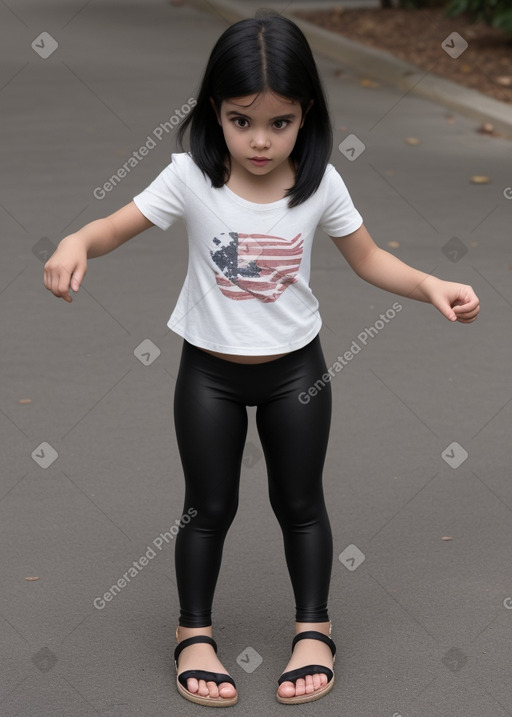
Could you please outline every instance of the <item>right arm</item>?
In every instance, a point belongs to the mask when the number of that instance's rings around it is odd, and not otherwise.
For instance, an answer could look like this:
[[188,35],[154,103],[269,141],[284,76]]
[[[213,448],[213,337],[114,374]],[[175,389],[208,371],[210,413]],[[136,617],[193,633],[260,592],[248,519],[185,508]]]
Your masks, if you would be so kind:
[[138,234],[155,225],[141,213],[133,201],[105,218],[96,220],[86,225],[78,231],[63,238],[54,253],[46,263],[44,267],[44,286],[56,296],[62,298],[68,302],[73,301],[68,290],[78,291],[87,269],[87,259],[101,256],[108,253]]

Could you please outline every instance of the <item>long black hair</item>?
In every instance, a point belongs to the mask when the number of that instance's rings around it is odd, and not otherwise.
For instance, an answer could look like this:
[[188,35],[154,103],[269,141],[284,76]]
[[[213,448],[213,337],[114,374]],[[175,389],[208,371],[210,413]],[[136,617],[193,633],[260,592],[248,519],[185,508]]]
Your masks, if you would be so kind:
[[324,92],[310,47],[302,31],[290,20],[274,12],[235,23],[222,34],[212,50],[197,97],[197,103],[179,127],[177,138],[179,147],[183,150],[183,137],[190,126],[190,153],[195,162],[216,188],[223,186],[229,178],[229,154],[222,131],[210,101],[211,96],[219,112],[223,100],[271,91],[277,95],[299,102],[304,116],[309,104],[313,100],[290,156],[296,167],[296,182],[287,192],[289,208],[302,203],[316,191],[322,179],[332,148],[332,128]]

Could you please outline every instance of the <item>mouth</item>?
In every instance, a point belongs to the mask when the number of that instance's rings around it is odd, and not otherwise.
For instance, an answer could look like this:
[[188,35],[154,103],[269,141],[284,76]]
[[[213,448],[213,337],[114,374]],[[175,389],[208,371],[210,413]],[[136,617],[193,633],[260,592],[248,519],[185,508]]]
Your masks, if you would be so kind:
[[268,162],[272,161],[268,158],[264,157],[251,157],[250,160],[255,166],[265,166]]

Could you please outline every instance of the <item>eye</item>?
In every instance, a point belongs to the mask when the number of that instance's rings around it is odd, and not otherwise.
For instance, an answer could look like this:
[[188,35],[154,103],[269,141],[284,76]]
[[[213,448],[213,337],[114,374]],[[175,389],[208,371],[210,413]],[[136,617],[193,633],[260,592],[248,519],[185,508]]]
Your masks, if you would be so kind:
[[279,130],[284,128],[290,124],[290,120],[280,119],[274,122],[274,127]]
[[241,129],[247,128],[248,124],[248,120],[242,117],[238,117],[233,119],[234,124]]

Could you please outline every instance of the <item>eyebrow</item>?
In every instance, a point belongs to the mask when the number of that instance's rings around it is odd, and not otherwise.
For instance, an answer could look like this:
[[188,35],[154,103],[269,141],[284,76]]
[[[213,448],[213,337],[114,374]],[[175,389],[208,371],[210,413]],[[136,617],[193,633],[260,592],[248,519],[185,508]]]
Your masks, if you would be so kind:
[[[284,120],[295,119],[298,113],[293,113],[291,114],[286,114],[280,115],[270,118],[272,121],[279,120]],[[251,119],[251,117],[241,112],[232,110],[226,113],[228,117],[233,116],[242,117],[246,119]]]

